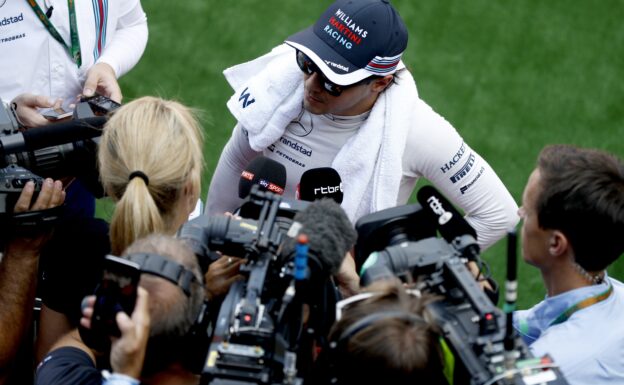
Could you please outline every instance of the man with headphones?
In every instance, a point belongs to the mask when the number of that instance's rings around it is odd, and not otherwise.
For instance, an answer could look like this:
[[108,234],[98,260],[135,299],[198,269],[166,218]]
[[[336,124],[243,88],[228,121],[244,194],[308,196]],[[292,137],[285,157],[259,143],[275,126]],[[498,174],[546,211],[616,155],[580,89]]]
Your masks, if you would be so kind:
[[[195,255],[183,241],[162,235],[152,235],[136,241],[125,251],[124,257],[141,265],[141,275],[136,305],[131,317],[122,312],[117,314],[116,321],[121,332],[121,338],[111,338],[110,363],[113,373],[103,375],[96,364],[96,355],[85,344],[76,330],[60,339],[38,366],[35,383],[42,385],[75,383],[86,384],[130,385],[147,384],[199,384],[199,376],[193,372],[194,359],[198,354],[186,354],[193,350],[189,339],[199,315],[204,311],[204,294],[203,279]],[[95,297],[91,295],[83,303],[82,327],[90,327]]]
[[322,378],[315,379],[315,384],[372,384],[391,383],[395,385],[447,385],[452,377],[445,363],[446,349],[435,326],[429,319],[425,306],[436,299],[432,296],[409,290],[397,281],[378,281],[367,287],[366,291],[338,303],[336,315],[337,320],[331,331],[329,348],[319,358],[318,365],[326,370],[320,371]]

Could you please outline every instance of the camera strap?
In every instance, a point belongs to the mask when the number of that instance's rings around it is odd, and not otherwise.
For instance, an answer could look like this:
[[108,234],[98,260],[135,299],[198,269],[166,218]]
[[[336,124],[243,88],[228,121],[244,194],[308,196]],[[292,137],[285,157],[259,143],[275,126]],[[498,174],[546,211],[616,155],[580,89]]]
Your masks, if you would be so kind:
[[55,40],[57,40],[66,50],[78,67],[80,67],[82,63],[80,44],[78,33],[77,20],[76,22],[75,0],[68,0],[69,19],[70,25],[70,33],[71,45],[68,45],[51,22],[46,14],[44,13],[35,0],[26,0],[44,26]]
[[35,236],[47,231],[51,231],[62,215],[64,208],[63,206],[57,206],[57,207],[41,210],[15,213],[11,214],[10,221],[10,228],[12,228],[14,236]]

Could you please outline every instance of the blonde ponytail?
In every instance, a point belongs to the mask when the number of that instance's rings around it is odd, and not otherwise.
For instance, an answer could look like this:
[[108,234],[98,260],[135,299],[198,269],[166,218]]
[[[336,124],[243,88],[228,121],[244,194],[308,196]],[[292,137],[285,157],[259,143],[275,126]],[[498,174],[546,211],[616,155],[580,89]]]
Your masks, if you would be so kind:
[[120,254],[134,240],[155,232],[174,233],[177,229],[170,227],[174,211],[185,185],[190,181],[195,194],[199,195],[201,171],[203,167],[202,134],[198,123],[190,109],[178,103],[153,97],[143,97],[121,107],[106,124],[100,143],[98,153],[98,162],[101,180],[106,191],[117,203],[111,222],[110,234],[113,253]]

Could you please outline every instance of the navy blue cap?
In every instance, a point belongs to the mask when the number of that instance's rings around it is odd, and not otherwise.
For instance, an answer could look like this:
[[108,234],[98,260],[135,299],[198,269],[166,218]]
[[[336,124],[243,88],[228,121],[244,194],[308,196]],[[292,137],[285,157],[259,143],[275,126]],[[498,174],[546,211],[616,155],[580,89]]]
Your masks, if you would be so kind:
[[314,25],[287,38],[285,43],[301,51],[311,58],[329,80],[340,85],[348,85],[353,84],[372,75],[386,76],[403,67],[401,56],[407,46],[408,35],[407,30],[401,17],[388,0],[338,0],[327,9]]

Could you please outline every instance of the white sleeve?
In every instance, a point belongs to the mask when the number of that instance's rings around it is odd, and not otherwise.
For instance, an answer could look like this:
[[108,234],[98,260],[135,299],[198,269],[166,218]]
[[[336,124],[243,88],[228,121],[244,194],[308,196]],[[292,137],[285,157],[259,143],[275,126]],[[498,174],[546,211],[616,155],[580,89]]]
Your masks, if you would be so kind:
[[519,220],[517,213],[518,207],[511,195],[489,164],[465,142],[451,124],[434,111],[420,99],[416,107],[416,118],[409,134],[403,160],[404,174],[410,177],[424,176],[451,201],[465,212],[467,221],[476,230],[479,245],[484,250],[503,237],[507,231],[516,225]]
[[206,207],[205,214],[209,215],[222,214],[225,212],[232,212],[240,206],[243,200],[238,197],[238,186],[241,173],[250,161],[262,153],[254,151],[250,146],[244,128],[238,123],[234,129],[231,137],[225,146],[222,152],[210,184],[206,201]]
[[146,47],[148,36],[147,18],[142,8],[139,0],[132,1],[128,0],[119,2],[122,4],[116,22],[116,29],[112,40],[107,43],[101,55],[96,63],[104,62],[110,65],[118,78],[122,76],[134,67],[141,57]]

